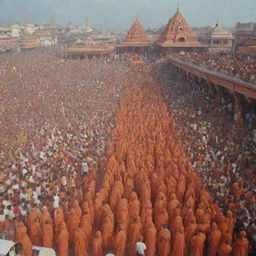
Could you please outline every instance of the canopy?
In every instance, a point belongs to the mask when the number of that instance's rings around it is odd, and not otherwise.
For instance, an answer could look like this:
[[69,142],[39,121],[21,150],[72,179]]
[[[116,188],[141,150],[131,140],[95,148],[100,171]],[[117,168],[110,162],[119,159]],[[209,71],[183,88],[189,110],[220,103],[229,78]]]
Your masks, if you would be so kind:
[[7,240],[0,239],[0,256],[5,256],[15,244],[15,242]]
[[32,248],[34,252],[34,250],[39,251],[39,252],[38,256],[56,256],[56,255],[55,251],[51,248],[42,247],[36,246],[33,246]]

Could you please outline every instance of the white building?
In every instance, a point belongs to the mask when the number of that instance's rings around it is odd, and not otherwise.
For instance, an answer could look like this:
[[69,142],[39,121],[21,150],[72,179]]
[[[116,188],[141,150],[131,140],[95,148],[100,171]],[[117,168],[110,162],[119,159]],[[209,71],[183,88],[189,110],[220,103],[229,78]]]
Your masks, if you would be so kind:
[[210,31],[208,39],[209,43],[209,52],[212,53],[229,53],[232,51],[234,43],[234,37],[231,32],[221,27],[217,22],[215,27]]

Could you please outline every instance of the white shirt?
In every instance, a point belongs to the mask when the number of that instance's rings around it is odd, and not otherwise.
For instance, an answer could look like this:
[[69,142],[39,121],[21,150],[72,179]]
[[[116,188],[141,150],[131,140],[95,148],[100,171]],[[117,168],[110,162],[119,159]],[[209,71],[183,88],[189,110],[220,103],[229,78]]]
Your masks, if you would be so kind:
[[141,255],[145,255],[146,245],[142,242],[137,242],[136,245],[136,252],[140,254]]
[[82,169],[83,173],[87,174],[89,172],[89,168],[87,163],[85,162],[83,162],[82,165]]
[[56,208],[54,209],[59,208],[59,200],[60,200],[58,196],[56,196],[58,195],[54,196],[54,200],[53,207]]

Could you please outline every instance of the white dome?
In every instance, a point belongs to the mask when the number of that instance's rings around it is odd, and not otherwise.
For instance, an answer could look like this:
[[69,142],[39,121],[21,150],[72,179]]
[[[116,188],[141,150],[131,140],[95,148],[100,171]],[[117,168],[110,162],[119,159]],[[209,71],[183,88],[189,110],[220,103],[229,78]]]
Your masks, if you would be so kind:
[[209,37],[213,39],[218,38],[230,39],[234,39],[234,38],[231,32],[223,28],[217,23],[215,27],[210,31]]

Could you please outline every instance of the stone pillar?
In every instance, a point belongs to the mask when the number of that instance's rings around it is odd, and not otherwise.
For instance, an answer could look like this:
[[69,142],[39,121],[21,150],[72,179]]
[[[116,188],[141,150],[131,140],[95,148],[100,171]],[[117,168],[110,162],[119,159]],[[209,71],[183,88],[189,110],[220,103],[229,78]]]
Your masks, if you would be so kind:
[[215,90],[216,92],[214,96],[215,97],[215,101],[217,104],[221,104],[221,100],[222,96],[221,87],[217,85],[213,86],[215,87]]
[[234,97],[234,106],[233,110],[234,116],[234,122],[239,125],[240,124],[241,126],[243,121],[242,116],[242,106],[241,104],[239,94],[238,96],[235,92]]

